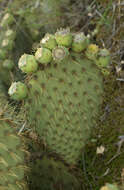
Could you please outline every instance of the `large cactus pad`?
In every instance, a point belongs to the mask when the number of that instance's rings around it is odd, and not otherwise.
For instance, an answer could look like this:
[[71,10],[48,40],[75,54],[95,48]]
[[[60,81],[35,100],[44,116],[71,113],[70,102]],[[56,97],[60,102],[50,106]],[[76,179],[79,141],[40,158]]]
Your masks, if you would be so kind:
[[24,163],[24,158],[25,154],[23,148],[22,142],[19,136],[18,137],[14,129],[14,123],[6,119],[0,118],[0,190],[20,190],[27,189],[27,186],[24,179],[26,167]]
[[65,63],[52,65],[52,64],[43,70],[37,71],[29,82],[28,80],[28,86],[29,90],[28,95],[28,101],[26,101],[26,109],[29,117],[29,121],[36,126],[36,130],[40,136],[40,137],[50,148],[50,150],[54,151],[61,155],[66,161],[74,164],[81,154],[81,150],[86,142],[87,138],[89,137],[90,131],[93,126],[93,118],[98,112],[98,107],[101,101],[101,95],[103,90],[102,79],[99,71],[96,66],[93,62],[82,57],[80,58],[77,54],[73,54],[73,58],[71,58]]

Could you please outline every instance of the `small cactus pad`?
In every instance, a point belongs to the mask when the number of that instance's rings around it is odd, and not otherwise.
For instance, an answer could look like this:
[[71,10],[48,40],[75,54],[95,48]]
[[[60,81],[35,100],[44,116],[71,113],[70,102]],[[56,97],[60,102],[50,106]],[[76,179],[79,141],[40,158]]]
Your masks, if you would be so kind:
[[[34,159],[36,160],[32,163],[31,164],[31,174],[29,174],[29,182],[30,186],[29,187],[30,189],[45,190],[81,190],[82,188],[82,183],[80,177],[75,175],[73,170],[70,169],[70,171],[69,171],[69,167],[65,165],[64,164],[63,162],[56,160],[53,159],[55,158],[43,156],[41,159]],[[78,175],[80,175],[79,173]],[[77,175],[77,172],[76,173]]]
[[9,96],[10,95],[12,99],[16,100],[20,100],[24,99],[27,95],[27,89],[26,85],[21,82],[15,82],[13,83],[12,83],[8,91]]
[[38,67],[38,63],[36,61],[35,57],[33,55],[25,54],[24,55],[23,54],[19,60],[18,65],[21,70],[26,73],[31,73],[36,71]]

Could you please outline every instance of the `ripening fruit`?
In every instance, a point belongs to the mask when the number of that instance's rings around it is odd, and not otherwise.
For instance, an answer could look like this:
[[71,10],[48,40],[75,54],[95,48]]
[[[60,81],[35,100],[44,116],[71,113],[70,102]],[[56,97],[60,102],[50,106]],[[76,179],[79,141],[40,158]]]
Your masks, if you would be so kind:
[[110,54],[110,53],[105,47],[104,49],[100,49],[99,53],[99,57],[98,61],[100,66],[103,67],[105,67],[109,65],[111,59]]
[[57,44],[61,46],[70,47],[72,43],[73,37],[72,39],[72,34],[70,33],[70,29],[69,28],[65,29],[62,29],[62,28],[55,33],[55,38],[57,42]]
[[62,46],[57,46],[59,47],[54,48],[52,52],[53,60],[56,62],[60,62],[64,60],[68,57],[69,53],[68,49],[66,47]]
[[38,67],[38,63],[36,61],[35,57],[32,55],[27,54],[23,54],[19,60],[18,65],[22,72],[27,73],[27,74],[32,73],[36,71]]
[[57,46],[57,43],[55,39],[54,35],[50,34],[47,33],[43,39],[42,39],[40,43],[41,43],[42,47],[43,47],[47,48],[51,50]]
[[51,62],[52,60],[52,53],[49,49],[42,47],[40,48],[38,48],[35,54],[35,57],[38,62],[46,65],[47,64]]
[[25,84],[21,82],[13,82],[10,87],[8,91],[8,93],[11,97],[13,100],[20,100],[24,99],[27,95],[27,88]]
[[97,58],[99,50],[99,47],[95,44],[90,44],[87,49],[85,53],[87,57],[88,58],[92,60],[95,60]]
[[87,47],[87,38],[84,34],[83,32],[79,32],[81,33],[76,33],[74,36],[72,44],[72,50],[75,52],[79,53]]

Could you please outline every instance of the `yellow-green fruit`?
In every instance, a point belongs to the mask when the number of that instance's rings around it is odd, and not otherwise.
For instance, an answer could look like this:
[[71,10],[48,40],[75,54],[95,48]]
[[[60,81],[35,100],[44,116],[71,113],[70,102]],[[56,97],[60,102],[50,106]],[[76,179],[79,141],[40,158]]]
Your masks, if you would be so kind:
[[40,48],[38,48],[35,54],[35,57],[38,62],[42,64],[46,65],[52,61],[52,53],[49,49],[42,47]]
[[27,95],[27,88],[25,84],[21,82],[16,82],[12,83],[8,91],[8,93],[11,97],[13,100],[20,100],[24,99]]
[[86,52],[85,53],[88,59],[95,60],[96,60],[97,56],[98,56],[99,48],[96,44],[90,44],[87,48]]
[[73,38],[71,32],[70,34],[70,29],[68,28],[66,29],[62,29],[58,30],[55,34],[55,38],[57,42],[58,45],[61,46],[70,47],[72,43]]
[[102,67],[107,67],[109,64],[111,59],[110,54],[108,50],[104,48],[105,49],[100,49],[99,53],[98,64]]
[[51,50],[57,46],[57,43],[55,39],[54,35],[50,34],[47,33],[43,39],[42,39],[40,43],[42,46]]
[[36,61],[35,57],[32,55],[27,54],[23,54],[19,60],[18,65],[20,69],[24,72],[30,74],[28,73],[32,73],[36,71],[38,67],[38,63]]

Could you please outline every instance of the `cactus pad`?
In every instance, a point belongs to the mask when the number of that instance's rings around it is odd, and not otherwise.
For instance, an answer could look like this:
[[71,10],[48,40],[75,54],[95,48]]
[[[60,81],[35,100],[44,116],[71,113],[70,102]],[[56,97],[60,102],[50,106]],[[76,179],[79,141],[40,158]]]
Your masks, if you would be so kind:
[[27,167],[25,166],[24,162],[25,154],[23,148],[23,143],[19,136],[17,136],[14,126],[15,124],[9,120],[1,117],[0,120],[0,190],[27,190],[27,186],[24,179],[25,177],[25,172]]
[[63,157],[68,163],[75,164],[77,160],[81,154],[81,150],[86,142],[90,134],[91,127],[93,126],[93,118],[98,112],[98,107],[101,102],[102,97],[101,96],[103,91],[102,78],[99,71],[96,66],[93,62],[82,57],[80,58],[77,54],[73,53],[73,58],[71,58],[65,63],[51,65],[44,70],[40,70],[35,73],[32,78],[28,83],[28,88],[29,90],[25,105],[30,123],[32,123],[36,126],[36,130],[42,140],[44,140],[48,147]]
[[55,159],[51,157],[44,156],[40,159],[35,159],[35,160],[31,165],[30,167],[32,168],[31,173],[30,175],[29,173],[29,179],[30,189],[45,190],[56,190],[54,189],[61,190],[81,190],[82,188],[82,182],[80,178],[82,176],[77,171],[76,174],[80,175],[80,177],[75,176],[74,172],[71,168],[69,171],[69,167],[65,165],[61,161],[55,160]]

